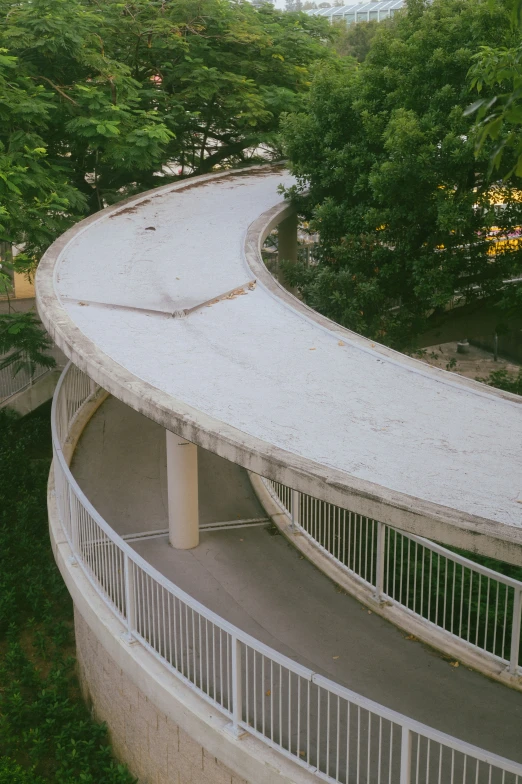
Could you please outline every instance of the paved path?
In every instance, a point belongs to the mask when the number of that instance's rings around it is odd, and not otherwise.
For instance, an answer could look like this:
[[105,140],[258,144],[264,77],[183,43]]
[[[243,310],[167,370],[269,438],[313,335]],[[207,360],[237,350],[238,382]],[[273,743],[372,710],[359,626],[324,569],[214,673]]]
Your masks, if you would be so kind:
[[[419,643],[406,640],[406,635],[375,614],[371,614],[351,597],[338,593],[336,587],[269,526],[202,533],[200,546],[190,551],[174,551],[164,537],[134,543],[136,550],[171,580],[214,611],[272,647],[364,695],[420,721],[506,757],[522,762],[522,695],[461,666],[455,669],[443,656]],[[80,442],[72,469],[87,497],[120,534],[167,528],[164,437],[162,428],[111,398],[96,413]],[[200,451],[201,510],[205,522],[257,516],[261,510],[243,470]]]

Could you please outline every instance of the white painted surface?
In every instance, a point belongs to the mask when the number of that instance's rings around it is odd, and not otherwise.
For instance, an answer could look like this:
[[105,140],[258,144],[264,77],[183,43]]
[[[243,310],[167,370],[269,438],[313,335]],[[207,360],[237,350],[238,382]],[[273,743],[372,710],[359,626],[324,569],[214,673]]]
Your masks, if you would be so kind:
[[287,174],[267,172],[195,183],[169,193],[162,192],[87,225],[64,247],[55,269],[55,290],[69,316],[95,346],[135,376],[176,399],[259,440],[322,465],[407,495],[516,528],[522,528],[522,504],[517,501],[522,490],[522,406],[516,402],[410,360],[347,338],[340,347],[338,335],[288,306],[259,284],[253,292],[200,309],[180,320],[129,310],[77,304],[92,301],[171,311],[191,307],[247,282],[253,275],[245,263],[244,244],[247,228],[260,214],[280,202],[277,185],[292,182]]
[[171,545],[177,549],[191,549],[199,544],[198,472],[197,446],[169,431],[166,431],[167,478],[168,498],[169,540]]

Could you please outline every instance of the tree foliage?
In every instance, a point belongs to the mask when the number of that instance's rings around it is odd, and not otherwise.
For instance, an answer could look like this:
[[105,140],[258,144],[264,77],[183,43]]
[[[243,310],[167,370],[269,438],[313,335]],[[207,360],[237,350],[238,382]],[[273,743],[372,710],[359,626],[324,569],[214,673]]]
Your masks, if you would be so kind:
[[[467,108],[466,115],[476,115],[476,126],[477,134],[476,147],[479,154],[487,140],[491,139],[495,144],[490,159],[491,169],[501,173],[504,178],[509,179],[513,174],[522,177],[522,43],[512,47],[502,47],[482,46],[476,55],[471,69],[472,85],[481,95],[486,87],[495,94],[481,97]],[[508,157],[512,164],[506,168],[501,166],[506,160],[504,154],[507,150],[515,154]]]
[[50,416],[49,405],[20,420],[7,409],[0,410],[0,784],[135,784],[135,778],[112,757],[105,725],[94,722],[81,698],[74,670],[72,605],[65,586],[54,561],[48,534],[46,491],[51,458]]
[[479,296],[501,295],[502,281],[519,270],[521,253],[517,242],[493,242],[487,232],[494,229],[499,240],[522,223],[522,212],[513,181],[496,198],[507,206],[502,210],[491,203],[491,184],[488,180],[489,150],[486,146],[476,160],[471,118],[463,116],[470,99],[468,72],[480,45],[504,45],[513,39],[508,13],[500,3],[494,5],[475,0],[434,0],[433,4],[410,0],[406,10],[378,28],[365,61],[359,66],[348,60],[322,66],[313,82],[306,111],[286,116],[283,128],[286,149],[301,186],[292,195],[321,237],[317,265],[288,271],[310,305],[349,327],[393,346],[407,347],[423,329],[430,314],[444,309],[458,291],[470,301]]
[[43,779],[36,775],[33,770],[23,768],[10,758],[6,757],[0,757],[0,784],[44,784]]
[[156,0],[106,0],[0,0],[0,181],[0,240],[23,247],[16,264],[30,268],[50,241],[83,214],[96,211],[104,205],[179,175],[210,171],[214,167],[241,163],[262,144],[274,151],[279,117],[283,109],[297,108],[302,94],[307,91],[313,62],[329,55],[323,40],[329,35],[326,22],[300,14],[282,14],[266,4],[257,10],[244,0],[180,0],[174,4]]
[[[0,49],[0,242],[10,245],[23,244],[23,252],[19,258],[19,262],[31,263],[53,238],[68,226],[68,219],[71,214],[80,214],[84,207],[81,195],[68,181],[64,162],[57,160],[53,162],[48,159],[48,142],[44,137],[51,109],[50,97],[44,87],[21,71],[17,58],[7,53],[3,45]],[[6,26],[0,29],[0,44],[4,43]],[[2,269],[5,275],[5,262]]]
[[518,373],[510,373],[507,369],[504,368],[491,372],[487,378],[477,378],[477,380],[500,389],[522,396],[522,368],[519,369]]
[[49,368],[55,367],[56,363],[53,357],[48,353],[52,346],[52,342],[47,334],[42,328],[38,319],[32,311],[4,314],[0,314],[0,371],[10,366],[14,377],[22,370],[26,370],[30,376],[34,375],[38,366]]
[[[0,0],[0,247],[17,246],[19,252],[14,263],[3,257],[0,272],[0,289],[3,294],[13,267],[20,271],[33,272],[44,249],[77,219],[127,196],[176,178],[241,164],[252,157],[280,157],[277,134],[281,111],[298,108],[308,87],[313,63],[331,55],[325,44],[331,33],[325,20],[314,20],[304,14],[284,14],[263,3],[257,10],[247,0],[132,0],[123,3],[118,0]],[[35,347],[39,332],[23,318],[10,314],[0,328],[4,337],[31,338]]]
[[385,21],[379,22],[375,20],[359,22],[348,26],[344,21],[334,24],[334,30],[336,35],[333,42],[333,46],[338,54],[343,57],[348,56],[355,58],[359,62],[363,62],[370,50],[372,41],[378,29],[378,26],[387,23]]

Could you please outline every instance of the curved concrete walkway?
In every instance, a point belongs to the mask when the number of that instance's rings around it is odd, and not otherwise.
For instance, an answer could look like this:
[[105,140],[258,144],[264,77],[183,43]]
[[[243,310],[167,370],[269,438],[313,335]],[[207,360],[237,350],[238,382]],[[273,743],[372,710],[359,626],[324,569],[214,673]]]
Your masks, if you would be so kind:
[[[267,525],[202,533],[200,546],[190,551],[174,551],[163,536],[132,542],[136,550],[167,577],[211,609],[249,633],[288,656],[370,698],[422,722],[510,759],[522,762],[522,695],[461,666],[455,667],[441,655],[417,642],[408,640],[404,634],[342,593]],[[110,397],[93,417],[82,436],[73,463],[73,471],[83,491],[106,520],[122,535],[167,528],[164,429]],[[203,523],[258,517],[262,512],[244,470],[200,450],[200,500]]]
[[294,182],[282,167],[256,167],[169,185],[109,208],[77,225],[56,242],[44,256],[36,277],[39,314],[53,337],[77,366],[118,398],[193,443],[294,488],[412,532],[516,561],[522,545],[522,405],[519,399],[408,358],[350,332],[319,316],[280,290],[260,263],[259,242],[276,219],[281,201],[277,186]]

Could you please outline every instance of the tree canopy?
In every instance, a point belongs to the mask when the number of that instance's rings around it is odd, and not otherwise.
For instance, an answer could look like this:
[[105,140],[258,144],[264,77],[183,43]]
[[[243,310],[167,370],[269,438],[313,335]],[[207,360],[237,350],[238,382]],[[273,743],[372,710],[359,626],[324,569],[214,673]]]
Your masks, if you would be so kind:
[[[477,152],[480,153],[486,141],[490,139],[496,142],[491,155],[491,169],[502,174],[505,179],[509,179],[514,173],[521,178],[522,173],[522,43],[518,42],[517,46],[507,47],[482,46],[476,55],[470,73],[472,77],[472,84],[480,96],[484,87],[502,91],[497,94],[480,97],[466,109],[466,114],[471,115],[477,112]],[[510,155],[511,165],[506,171],[504,153],[507,149],[515,152],[515,159]],[[522,31],[521,23],[518,30]]]
[[214,167],[236,165],[258,153],[261,145],[272,155],[280,155],[276,137],[281,111],[298,108],[308,87],[314,62],[329,57],[327,23],[301,14],[284,14],[265,4],[257,9],[244,0],[179,0],[174,4],[159,0],[105,0],[0,0],[0,201],[0,242],[18,245],[24,250],[17,258],[18,266],[33,266],[44,248],[78,217],[131,194],[180,176],[209,171]]
[[522,259],[518,242],[510,237],[522,223],[517,178],[499,188],[488,179],[490,149],[486,143],[476,159],[473,120],[463,114],[472,97],[469,70],[481,45],[504,46],[515,43],[509,15],[501,2],[487,3],[480,0],[409,0],[407,9],[377,29],[364,62],[359,65],[348,59],[319,67],[304,112],[288,114],[282,126],[286,150],[301,186],[292,193],[314,230],[321,232],[316,265],[286,270],[311,306],[347,326],[395,347],[408,347],[423,330],[429,315],[444,310],[458,292],[469,301],[484,296],[503,297],[503,280],[517,273]]
[[349,56],[354,58],[359,62],[363,62],[371,48],[371,43],[379,25],[386,24],[386,21],[379,22],[375,20],[359,22],[348,26],[344,20],[334,24],[335,37],[333,43],[335,50],[339,55],[344,57]]

